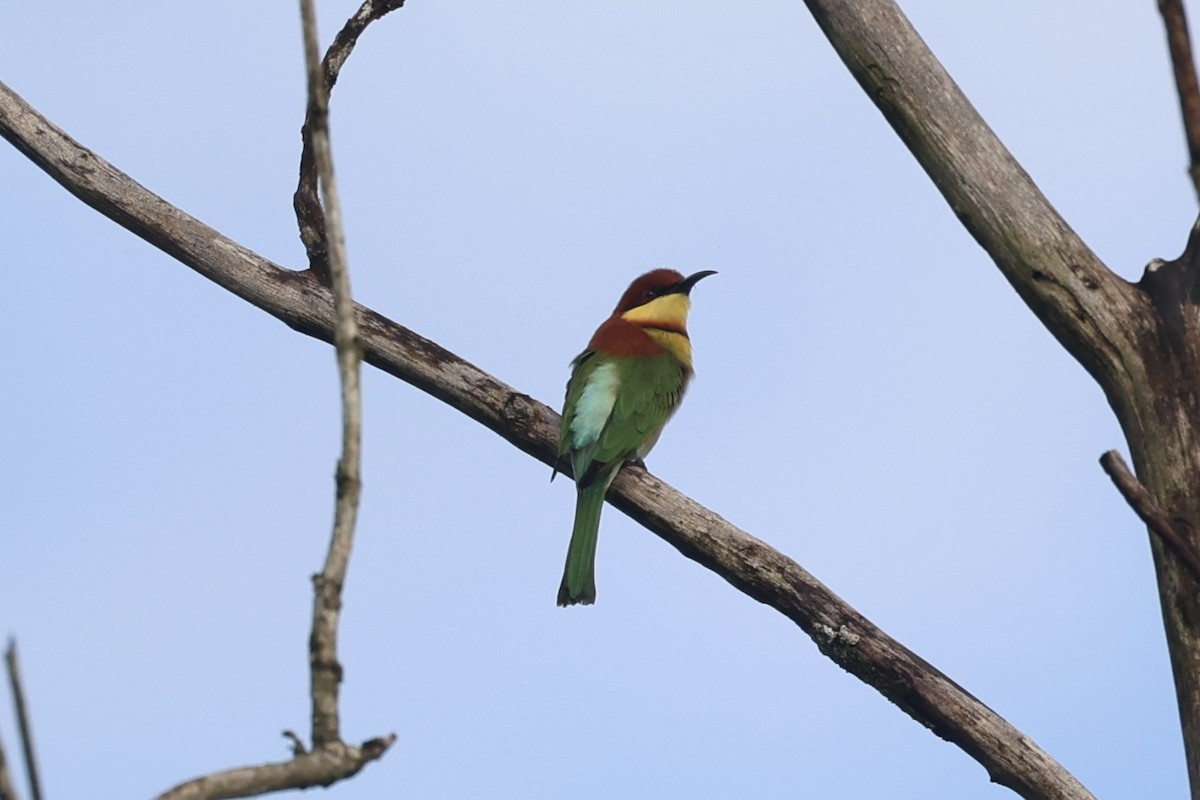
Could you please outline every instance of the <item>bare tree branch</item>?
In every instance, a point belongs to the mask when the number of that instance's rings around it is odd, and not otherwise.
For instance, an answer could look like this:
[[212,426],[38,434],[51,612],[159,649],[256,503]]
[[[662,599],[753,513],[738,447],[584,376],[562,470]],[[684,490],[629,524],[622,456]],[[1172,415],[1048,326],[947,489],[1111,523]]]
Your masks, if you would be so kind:
[[[341,213],[332,161],[328,123],[329,88],[364,26],[403,2],[377,4],[367,1],[344,30],[353,30],[352,40],[326,55],[324,68],[318,56],[318,39],[313,1],[300,0],[309,101],[304,125],[305,161],[311,165],[315,211],[310,209],[309,225],[321,231],[322,264],[333,290],[321,299],[332,308],[331,331],[337,355],[342,411],[342,453],[337,463],[335,510],[332,536],[322,571],[313,577],[314,591],[312,627],[309,642],[312,746],[309,750],[292,730],[283,733],[291,741],[293,757],[287,761],[236,768],[188,780],[160,796],[159,800],[208,800],[251,796],[284,790],[327,786],[357,774],[368,762],[380,758],[396,739],[394,734],[370,740],[357,748],[341,740],[338,697],[343,671],[337,655],[338,626],[361,489],[361,352],[347,266]],[[210,243],[237,260],[258,258],[227,240]],[[297,200],[298,221],[305,242],[305,217]],[[128,199],[136,204],[152,197],[149,193]],[[158,211],[171,208],[159,199]],[[271,266],[281,279],[282,269]],[[322,199],[315,200],[318,185]]]
[[1101,456],[1100,463],[1126,501],[1145,524],[1188,568],[1200,587],[1200,550],[1178,531],[1169,517],[1154,500],[1147,489],[1135,477],[1117,451],[1111,449]]
[[10,638],[5,653],[5,661],[18,722],[18,728],[29,787],[31,800],[42,800],[41,785],[33,740],[31,724],[20,669],[16,642],[15,638]]
[[[792,560],[709,511],[638,467],[622,470],[609,493],[610,502],[694,560],[722,576],[737,589],[783,613],[811,637],[823,653],[881,693],[941,737],[959,746],[987,769],[992,779],[1029,798],[1082,800],[1093,796],[1068,772],[1025,735],[938,670],[879,629]],[[331,293],[309,274],[288,271],[259,256],[169,204],[76,143],[0,83],[0,133],[78,198],[211,280],[305,334],[330,343],[337,325]],[[448,403],[548,465],[553,463],[559,418],[552,410],[440,347],[365,307],[355,306],[365,361]]]
[[1168,48],[1170,53],[1190,161],[1189,172],[1196,192],[1200,197],[1200,91],[1186,15],[1182,0],[1159,0],[1158,5],[1165,26]]
[[[318,172],[315,159],[310,105],[309,112],[301,129],[302,141],[298,186],[293,197],[293,204],[300,228],[300,236],[306,250],[310,268],[322,283],[329,284],[328,246],[325,220],[318,194]],[[365,0],[355,14],[349,18],[330,46],[322,62],[326,97],[338,79],[341,70],[361,35],[370,24],[404,5],[405,0]]]
[[322,193],[324,226],[327,235],[328,261],[335,313],[335,339],[342,404],[342,454],[337,464],[335,516],[331,540],[324,567],[314,579],[314,607],[310,651],[312,694],[312,742],[314,749],[340,742],[338,692],[343,672],[337,657],[336,644],[343,589],[351,551],[361,489],[361,354],[350,286],[339,200],[334,173],[328,124],[329,90],[319,57],[316,17],[312,0],[301,0],[308,85],[308,108],[305,125],[310,135],[314,161]]
[[1137,381],[1129,372],[1122,345],[1131,337],[1124,326],[1131,308],[1146,305],[1131,287],[1112,273],[1065,222],[942,67],[893,0],[806,0],[806,5],[845,64],[919,162],[961,222],[990,256],[1010,283],[1052,333],[1110,394]]

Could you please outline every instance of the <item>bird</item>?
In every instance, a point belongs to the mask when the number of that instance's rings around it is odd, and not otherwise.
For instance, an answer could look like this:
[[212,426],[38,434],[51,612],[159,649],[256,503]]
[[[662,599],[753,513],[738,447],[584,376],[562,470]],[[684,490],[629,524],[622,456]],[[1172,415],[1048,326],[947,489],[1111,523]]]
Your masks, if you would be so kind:
[[692,375],[692,349],[686,326],[692,288],[702,279],[717,273],[707,269],[685,277],[677,270],[658,268],[636,278],[621,297],[610,317],[598,327],[584,351],[573,360],[563,408],[556,466],[569,461],[578,491],[573,529],[557,599],[558,606],[595,603],[594,567],[600,517],[608,488],[624,464],[641,462],[653,447],[682,398]]

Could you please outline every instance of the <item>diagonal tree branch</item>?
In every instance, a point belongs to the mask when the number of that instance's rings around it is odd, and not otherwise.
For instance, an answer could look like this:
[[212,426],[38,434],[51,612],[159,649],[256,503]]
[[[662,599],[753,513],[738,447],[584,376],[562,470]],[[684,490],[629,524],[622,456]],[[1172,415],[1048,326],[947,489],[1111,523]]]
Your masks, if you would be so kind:
[[1158,5],[1164,24],[1175,80],[1190,162],[1188,171],[1196,191],[1200,197],[1200,90],[1185,10],[1182,0],[1159,0]]
[[953,81],[893,0],[806,0],[806,5],[846,66],[922,166],[966,229],[978,241],[1033,312],[1109,394],[1137,381],[1122,353],[1130,309],[1145,305],[1134,289],[1111,272],[1065,222]]
[[[986,768],[991,778],[1026,797],[1080,800],[1093,796],[1068,772],[1025,735],[938,670],[875,626],[791,559],[709,511],[640,468],[627,468],[620,473],[608,497],[614,505],[747,595],[773,607],[795,622],[829,658],[877,690],[936,734],[960,747]],[[331,293],[310,275],[286,270],[259,256],[164,201],[76,143],[0,83],[0,133],[78,198],[206,277],[301,332],[330,343],[334,339],[335,317]],[[438,346],[369,309],[356,306],[365,361],[450,404],[548,465],[553,463],[558,420],[555,412]]]
[[31,724],[20,669],[16,642],[15,638],[10,638],[5,653],[6,667],[17,717],[18,729],[29,787],[31,800],[42,800],[41,784],[33,740]]

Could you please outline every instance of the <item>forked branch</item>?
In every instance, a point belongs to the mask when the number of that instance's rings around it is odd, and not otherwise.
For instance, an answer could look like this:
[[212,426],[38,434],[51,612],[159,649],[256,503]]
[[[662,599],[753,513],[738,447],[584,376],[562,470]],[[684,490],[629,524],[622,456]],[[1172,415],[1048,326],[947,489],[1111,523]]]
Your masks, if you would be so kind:
[[288,789],[326,786],[356,774],[365,764],[381,757],[395,740],[395,735],[373,739],[356,748],[341,740],[338,696],[343,672],[337,653],[338,626],[361,489],[361,356],[345,251],[343,229],[332,159],[328,122],[329,82],[319,57],[315,12],[312,0],[300,0],[304,37],[308,94],[305,128],[305,153],[311,160],[315,188],[320,187],[320,199],[315,209],[323,237],[333,308],[333,340],[336,348],[342,409],[342,453],[337,465],[334,526],[323,570],[314,577],[312,627],[309,642],[312,747],[309,751],[292,731],[283,734],[293,742],[293,758],[287,761],[228,770],[189,781],[164,794],[160,800],[180,800],[243,797]]

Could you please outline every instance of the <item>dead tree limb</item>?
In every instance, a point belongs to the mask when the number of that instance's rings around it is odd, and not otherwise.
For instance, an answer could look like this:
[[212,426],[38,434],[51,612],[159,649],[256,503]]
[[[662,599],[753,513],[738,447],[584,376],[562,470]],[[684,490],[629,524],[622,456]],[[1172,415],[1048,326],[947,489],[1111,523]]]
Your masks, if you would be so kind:
[[341,392],[342,418],[342,454],[337,463],[335,513],[332,536],[323,569],[314,579],[314,606],[310,650],[312,709],[312,745],[314,749],[340,742],[338,695],[343,673],[336,646],[343,590],[351,552],[361,490],[361,441],[362,425],[361,362],[337,188],[335,179],[328,122],[329,89],[319,57],[315,12],[312,0],[301,0],[308,84],[308,108],[304,127],[308,130],[321,199],[335,317],[334,339]]
[[159,796],[158,800],[227,800],[293,789],[304,789],[319,786],[325,787],[355,775],[368,763],[380,758],[394,741],[394,735],[385,738],[369,740],[358,746],[342,744],[325,747],[302,754],[285,761],[230,769],[187,781]]
[[[358,748],[344,743],[340,734],[339,691],[344,672],[337,655],[338,627],[361,490],[361,350],[359,346],[328,127],[329,83],[319,55],[315,11],[312,0],[300,0],[308,92],[305,131],[305,150],[312,162],[315,187],[321,188],[317,209],[333,309],[333,337],[337,358],[342,410],[342,452],[336,468],[334,524],[322,572],[313,576],[314,592],[311,632],[309,642],[312,747],[308,750],[292,731],[283,733],[293,742],[293,758],[289,761],[227,770],[188,781],[163,794],[159,800],[182,800],[245,797],[288,789],[326,786],[354,775],[366,764],[381,757],[395,740],[395,734],[371,740]],[[298,214],[298,222],[304,231],[304,219]]]
[[1115,276],[1074,232],[975,109],[892,0],[807,0],[808,8],[845,64],[932,180],[960,221],[991,257],[1005,277],[1052,333],[1101,382],[1127,381],[1120,337],[1126,309],[1141,302],[1129,285]]

